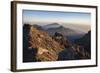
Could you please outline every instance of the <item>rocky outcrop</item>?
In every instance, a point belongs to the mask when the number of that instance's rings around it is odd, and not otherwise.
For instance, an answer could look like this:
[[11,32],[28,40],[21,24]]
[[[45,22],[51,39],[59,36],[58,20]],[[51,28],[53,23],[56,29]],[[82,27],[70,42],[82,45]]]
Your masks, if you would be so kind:
[[73,43],[71,43],[68,39],[64,38],[62,34],[57,32],[56,32],[54,36],[53,37],[54,40],[64,47],[64,51],[63,49],[59,54],[58,60],[71,60],[82,59],[86,59],[90,58],[90,54],[85,50],[84,46],[77,45]]
[[62,46],[65,47],[65,46],[69,46],[70,44],[69,40],[62,35],[61,33],[55,32],[54,36],[51,37]]
[[35,27],[31,25],[30,25],[28,37],[29,37],[29,41],[28,39],[29,43],[29,45],[28,49],[36,49],[37,51],[36,56],[36,60],[39,61],[54,61],[58,59],[58,53],[63,50],[63,47],[53,39],[51,39],[53,38],[49,36],[46,32],[38,30],[39,29]]
[[91,54],[91,31],[87,31],[89,32],[87,33],[81,38],[76,40],[75,42],[77,45],[84,46],[85,50],[89,53]]

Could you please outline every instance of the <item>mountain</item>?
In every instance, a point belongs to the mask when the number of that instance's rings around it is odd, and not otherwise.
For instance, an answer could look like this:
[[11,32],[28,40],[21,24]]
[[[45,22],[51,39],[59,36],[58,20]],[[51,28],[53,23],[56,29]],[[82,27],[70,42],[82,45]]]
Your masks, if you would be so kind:
[[[63,46],[62,46],[53,39],[51,39],[53,38],[49,36],[48,33],[47,33],[43,31],[39,30],[40,28],[39,29],[32,25],[24,24],[23,29],[24,27],[24,33],[23,37],[25,38],[23,38],[24,42],[23,44],[24,48],[23,46],[24,52],[23,51],[24,56],[23,58],[24,62],[28,62],[27,61],[26,59],[30,59],[28,58],[32,57],[31,62],[33,58],[33,61],[54,61],[58,59],[58,53],[62,51],[63,50]],[[31,53],[30,51],[31,49]]]
[[64,60],[71,60],[84,59],[89,59],[90,58],[90,54],[86,51],[85,52],[85,48],[83,47],[70,42],[68,39],[64,38],[64,36],[60,33],[56,32],[53,37],[54,40],[60,44],[60,45],[64,47],[64,49],[60,52],[59,52],[58,56],[58,60],[61,60],[59,61]]
[[91,31],[88,31],[88,33],[86,33],[83,37],[76,40],[75,42],[76,44],[84,46],[85,50],[89,52],[90,54],[91,52]]
[[[54,61],[69,60],[85,59],[89,59],[90,57],[90,53],[85,50],[86,49],[83,44],[81,45],[77,43],[71,43],[69,39],[65,38],[63,34],[58,32],[55,32],[54,35],[51,36],[51,35],[42,28],[40,26],[36,25],[24,24],[23,27],[23,62],[34,62],[49,61]],[[88,36],[89,33],[87,33],[83,38],[87,38],[85,36]],[[59,27],[63,29],[65,28],[63,27]],[[81,38],[79,39],[80,41],[81,39]],[[86,41],[85,39],[84,43]]]
[[54,28],[48,28],[47,30],[49,34],[54,35],[55,32],[58,32],[63,34],[64,36],[68,36],[80,34],[81,33],[76,32],[76,31],[69,28],[66,28],[62,26]]
[[78,36],[76,35],[81,36],[83,36],[84,32],[73,29],[64,27],[64,26],[58,23],[50,23],[52,24],[48,24],[43,26],[36,24],[32,25],[35,27],[39,29],[47,32],[48,33],[50,34],[48,35],[53,35],[57,32],[61,33],[62,35],[66,37],[66,36],[70,37],[71,36]]
[[49,24],[42,26],[44,29],[55,28],[62,26],[61,25],[57,23],[51,23],[53,24]]
[[67,28],[65,27],[60,24],[56,23],[51,23],[53,24],[49,24],[42,27],[44,30],[45,28],[45,31],[49,33],[51,35],[53,35],[57,32],[61,33],[64,37],[68,38],[69,40],[73,42],[75,40],[83,36],[85,34],[83,32],[79,31],[76,29],[76,30],[69,28]]

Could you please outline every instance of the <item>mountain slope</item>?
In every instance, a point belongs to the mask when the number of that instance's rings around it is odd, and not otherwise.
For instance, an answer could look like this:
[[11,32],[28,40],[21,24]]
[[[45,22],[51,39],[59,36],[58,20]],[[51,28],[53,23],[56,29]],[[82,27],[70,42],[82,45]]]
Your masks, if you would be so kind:
[[[46,61],[54,61],[61,60],[59,61],[64,60],[70,60],[85,59],[89,59],[90,57],[90,53],[85,50],[87,48],[84,48],[84,45],[83,45],[72,43],[67,38],[66,39],[62,33],[56,32],[52,36],[47,33],[49,32],[47,32],[39,26],[35,25],[34,27],[34,25],[24,24],[23,29],[23,62],[31,62]],[[88,35],[87,33],[86,35]]]
[[76,40],[75,42],[76,44],[84,46],[85,50],[87,50],[90,54],[91,52],[91,31],[90,31],[81,38]]
[[[28,41],[24,41],[27,42],[28,42],[28,47],[27,49],[30,50],[32,50],[32,52],[35,53],[35,59],[38,61],[54,61],[58,59],[58,53],[63,50],[63,46],[62,46],[53,39],[51,39],[53,38],[49,36],[46,32],[38,30],[37,28],[31,25],[24,25],[25,29],[24,27],[24,30],[28,28],[26,27],[29,26],[28,30],[29,29],[28,31],[30,32],[25,34],[26,36],[28,34],[27,38],[28,36]],[[25,49],[27,47],[24,47],[24,51]],[[27,45],[27,44],[24,43],[24,45]],[[35,52],[33,50],[37,50]]]
[[58,60],[71,60],[84,59],[89,59],[90,58],[90,54],[86,51],[85,52],[85,48],[79,45],[77,45],[73,43],[71,43],[68,39],[64,38],[64,36],[60,33],[56,32],[53,37],[54,40],[64,47],[64,51],[63,49],[58,55]]
[[70,35],[74,35],[76,33],[74,31],[68,28],[66,28],[62,26],[55,28],[50,28],[46,30],[50,33],[48,34],[54,34],[56,32],[62,33],[64,36]]

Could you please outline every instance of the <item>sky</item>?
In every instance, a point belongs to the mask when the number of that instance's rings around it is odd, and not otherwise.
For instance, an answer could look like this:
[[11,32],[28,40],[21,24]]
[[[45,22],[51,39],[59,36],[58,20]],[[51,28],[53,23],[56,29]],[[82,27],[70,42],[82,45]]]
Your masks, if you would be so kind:
[[[64,23],[62,25],[66,26],[64,25],[66,24],[70,24],[76,26],[74,25],[79,26],[83,29],[83,28],[83,27],[87,27],[88,26],[89,27],[91,23],[91,14],[89,13],[84,13],[80,12],[82,13],[78,12],[65,12],[51,11],[43,11],[29,10],[23,10],[23,23],[39,24],[40,24],[44,25],[48,23]],[[90,29],[91,28],[87,28],[85,29],[84,30]],[[82,25],[82,28],[81,26]]]

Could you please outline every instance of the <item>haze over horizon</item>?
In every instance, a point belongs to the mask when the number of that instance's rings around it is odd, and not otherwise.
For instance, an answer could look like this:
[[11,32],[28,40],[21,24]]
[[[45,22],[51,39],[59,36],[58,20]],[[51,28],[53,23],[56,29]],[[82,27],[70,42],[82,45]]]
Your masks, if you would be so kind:
[[80,30],[84,32],[86,32],[90,30],[92,28],[90,27],[91,21],[91,14],[90,13],[86,13],[72,12],[63,12],[49,11],[43,11],[29,10],[23,10],[23,23],[28,23],[32,24],[45,25],[53,23],[58,23],[65,27],[69,27],[75,29]]

